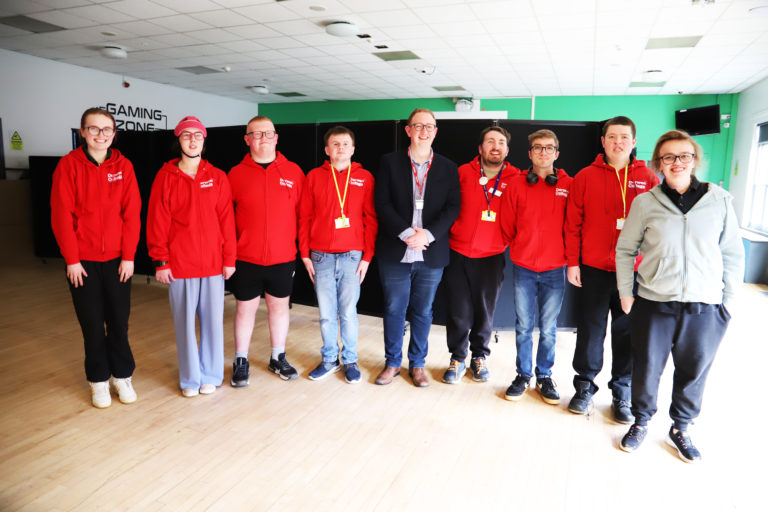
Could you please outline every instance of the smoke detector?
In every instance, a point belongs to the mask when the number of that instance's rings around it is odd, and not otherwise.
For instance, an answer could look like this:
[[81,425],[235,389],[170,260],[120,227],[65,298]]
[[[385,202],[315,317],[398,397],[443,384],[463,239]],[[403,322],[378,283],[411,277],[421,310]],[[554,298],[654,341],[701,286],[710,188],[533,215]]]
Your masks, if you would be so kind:
[[252,92],[256,94],[269,94],[269,90],[267,86],[262,84],[263,85],[255,85],[247,87],[252,91],[250,92]]
[[112,59],[127,59],[127,54],[126,50],[119,46],[113,45],[107,45],[101,48],[100,53],[104,57]]

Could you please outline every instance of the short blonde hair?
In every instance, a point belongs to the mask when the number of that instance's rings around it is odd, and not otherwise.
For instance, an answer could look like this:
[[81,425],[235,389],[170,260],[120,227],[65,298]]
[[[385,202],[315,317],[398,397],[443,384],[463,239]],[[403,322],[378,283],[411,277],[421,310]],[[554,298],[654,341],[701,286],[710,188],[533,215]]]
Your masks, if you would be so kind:
[[693,146],[695,155],[693,170],[694,173],[700,167],[703,162],[703,149],[687,132],[680,130],[670,130],[663,134],[657,141],[653,151],[650,163],[653,170],[660,171],[660,159],[661,155],[660,152],[661,148],[666,142],[679,140],[688,142]]
[[407,121],[408,125],[410,125],[413,118],[416,114],[421,113],[425,113],[430,115],[435,121],[436,123],[436,118],[434,113],[430,110],[425,108],[417,108],[413,110],[409,116]]

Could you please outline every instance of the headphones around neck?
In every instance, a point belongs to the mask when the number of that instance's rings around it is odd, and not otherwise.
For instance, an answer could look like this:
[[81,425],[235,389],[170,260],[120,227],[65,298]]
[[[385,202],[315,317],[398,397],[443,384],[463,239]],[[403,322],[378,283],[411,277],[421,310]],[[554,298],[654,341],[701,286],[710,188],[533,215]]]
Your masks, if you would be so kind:
[[[539,176],[529,167],[526,177],[527,182],[532,185],[537,183],[539,180]],[[547,175],[544,179],[545,182],[550,185],[553,186],[557,185],[558,179],[557,170],[552,174]]]

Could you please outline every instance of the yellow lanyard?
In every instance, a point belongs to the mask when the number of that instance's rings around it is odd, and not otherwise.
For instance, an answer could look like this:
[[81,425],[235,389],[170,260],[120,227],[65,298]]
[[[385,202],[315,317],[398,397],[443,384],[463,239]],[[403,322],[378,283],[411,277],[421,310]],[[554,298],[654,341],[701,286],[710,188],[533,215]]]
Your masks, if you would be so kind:
[[627,187],[628,163],[625,167],[625,174],[624,181],[622,189],[622,184],[618,169],[616,167],[615,169],[621,192],[623,204],[623,215],[622,219],[626,219],[626,203]]
[[332,174],[340,206],[341,212],[341,218],[344,218],[344,205],[346,200],[351,173],[351,162],[348,169],[347,177],[343,199],[341,195],[336,177],[336,171],[332,164],[331,165]]

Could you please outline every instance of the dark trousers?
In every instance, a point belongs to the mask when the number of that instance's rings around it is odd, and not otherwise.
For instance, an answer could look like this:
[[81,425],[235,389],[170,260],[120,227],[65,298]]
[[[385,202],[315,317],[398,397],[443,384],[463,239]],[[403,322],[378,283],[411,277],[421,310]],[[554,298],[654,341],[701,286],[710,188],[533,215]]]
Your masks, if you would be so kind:
[[473,358],[490,356],[489,342],[492,330],[493,318],[499,293],[503,282],[505,261],[504,253],[484,258],[470,258],[452,250],[450,250],[450,262],[444,273],[447,297],[447,310],[446,333],[448,348],[452,355],[451,360],[465,361],[469,347]]
[[120,262],[119,258],[104,262],[80,261],[88,276],[83,278],[83,286],[75,288],[70,282],[70,290],[74,306],[84,339],[86,376],[89,382],[99,382],[108,380],[110,375],[119,378],[126,378],[131,376],[135,368],[135,364],[127,336],[130,307],[131,279],[124,283],[120,283],[118,270]]
[[656,412],[659,381],[671,352],[674,368],[672,398],[670,414],[676,428],[683,430],[699,415],[706,379],[719,345],[726,331],[730,317],[724,306],[698,303],[656,302],[637,297],[629,316],[632,332],[631,338],[633,354],[632,412],[638,424],[645,425]]
[[609,385],[614,397],[621,400],[630,400],[631,392],[632,353],[631,349],[628,317],[622,312],[617,288],[616,273],[582,265],[581,270],[582,286],[578,293],[579,313],[577,324],[577,336],[573,362],[573,367],[576,372],[574,384],[579,381],[590,382],[593,394],[597,389],[594,380],[603,367],[603,351],[609,310],[611,314],[611,341],[612,353],[611,378]]

